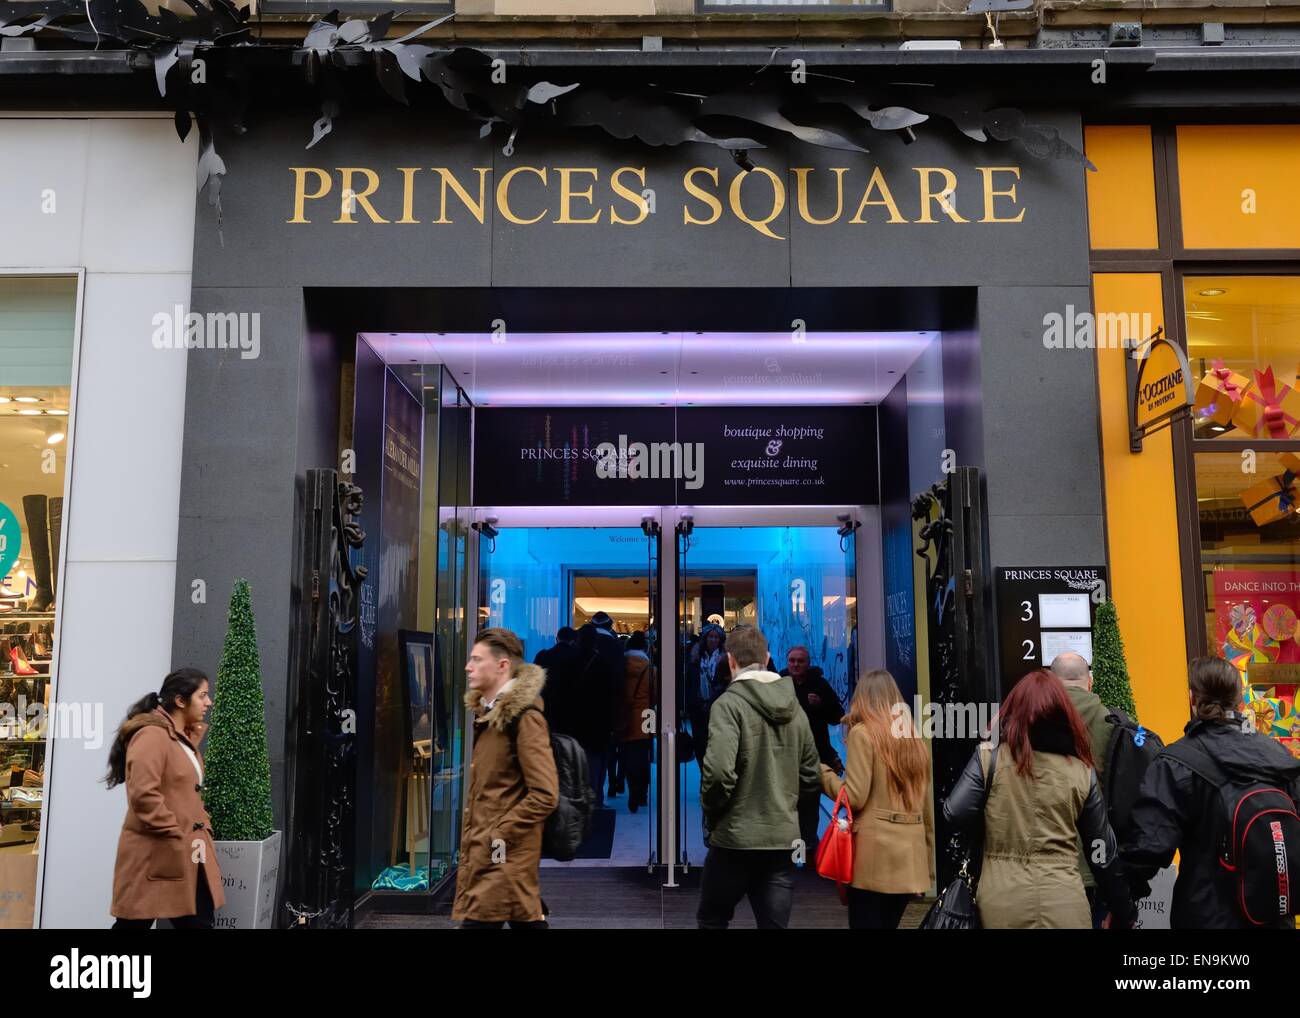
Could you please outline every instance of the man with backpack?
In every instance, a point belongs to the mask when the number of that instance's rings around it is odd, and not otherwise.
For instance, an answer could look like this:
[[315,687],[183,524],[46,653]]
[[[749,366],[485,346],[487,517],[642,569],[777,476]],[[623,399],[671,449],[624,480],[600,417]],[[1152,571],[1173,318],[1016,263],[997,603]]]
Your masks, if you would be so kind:
[[726,929],[741,898],[748,896],[758,928],[787,928],[792,905],[794,849],[799,839],[798,803],[801,797],[820,795],[820,763],[809,722],[797,699],[793,684],[765,667],[769,655],[765,637],[756,627],[738,625],[726,640],[730,682],[710,710],[708,747],[701,767],[701,803],[709,838],[697,914],[699,928]]
[[[1108,818],[1118,841],[1131,829],[1133,807],[1146,772],[1164,745],[1156,734],[1145,729],[1121,710],[1106,706],[1092,690],[1093,678],[1089,664],[1080,654],[1066,652],[1055,657],[1049,669],[1065,686],[1071,701],[1087,727],[1099,787],[1107,804]],[[1100,926],[1106,914],[1106,907],[1097,889],[1087,855],[1096,846],[1086,846],[1080,843],[1080,870],[1092,913],[1094,929]]]
[[1269,737],[1255,732],[1241,712],[1242,681],[1237,670],[1221,658],[1207,657],[1192,661],[1189,676],[1192,717],[1182,737],[1161,752],[1146,773],[1133,813],[1131,829],[1121,843],[1121,860],[1128,871],[1135,899],[1149,893],[1149,880],[1179,852],[1180,862],[1169,921],[1173,929],[1228,929],[1261,928],[1293,929],[1300,904],[1300,818],[1295,809],[1300,796],[1300,762]]
[[465,701],[473,714],[473,747],[463,817],[453,918],[463,928],[501,928],[508,922],[511,928],[547,929],[545,909],[540,894],[540,864],[545,823],[560,801],[560,782],[540,694],[546,678],[541,668],[523,661],[523,647],[517,636],[507,629],[493,628],[479,632],[466,665],[468,688]]

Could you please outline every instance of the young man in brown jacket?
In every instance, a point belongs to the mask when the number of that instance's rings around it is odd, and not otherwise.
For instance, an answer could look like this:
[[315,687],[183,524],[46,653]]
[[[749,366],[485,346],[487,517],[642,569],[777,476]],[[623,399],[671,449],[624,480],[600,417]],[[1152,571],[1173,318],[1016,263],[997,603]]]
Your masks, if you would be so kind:
[[511,928],[548,928],[540,891],[540,863],[544,823],[558,803],[558,779],[540,692],[546,677],[541,667],[523,662],[523,647],[514,632],[494,627],[479,634],[466,665],[469,687],[465,700],[474,715],[472,756],[462,824],[460,855],[453,918],[463,928],[501,928],[508,922]]

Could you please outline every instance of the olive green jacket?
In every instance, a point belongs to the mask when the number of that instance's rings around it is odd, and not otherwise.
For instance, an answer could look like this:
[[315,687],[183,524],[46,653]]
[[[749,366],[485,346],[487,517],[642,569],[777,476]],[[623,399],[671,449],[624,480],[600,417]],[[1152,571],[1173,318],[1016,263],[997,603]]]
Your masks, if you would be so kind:
[[[820,796],[819,760],[809,722],[796,697],[792,679],[762,670],[757,665],[740,669],[710,709],[707,750],[701,769],[701,804],[711,847],[752,850],[793,849],[799,840],[798,805],[801,798]],[[817,846],[805,846],[810,858]]]
[[[1105,720],[1109,710],[1096,694],[1085,689],[1067,685],[1066,689],[1072,703],[1081,716],[1089,734],[1090,748],[1093,757],[1099,785],[1103,785],[1105,758],[1110,742],[1117,728]],[[1079,854],[1079,871],[1086,887],[1090,888],[1096,885],[1081,844]]]

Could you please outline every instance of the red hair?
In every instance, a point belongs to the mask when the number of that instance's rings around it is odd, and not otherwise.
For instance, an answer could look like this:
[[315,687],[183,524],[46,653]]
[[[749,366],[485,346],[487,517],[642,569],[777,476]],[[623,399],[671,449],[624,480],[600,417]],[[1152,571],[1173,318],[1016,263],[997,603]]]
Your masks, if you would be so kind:
[[1078,758],[1089,767],[1094,766],[1087,729],[1080,715],[1074,707],[1062,682],[1048,670],[1037,670],[1024,676],[1009,692],[1001,707],[998,720],[1001,739],[1008,746],[1020,774],[1033,778],[1031,730],[1046,727],[1066,736],[1061,751]]

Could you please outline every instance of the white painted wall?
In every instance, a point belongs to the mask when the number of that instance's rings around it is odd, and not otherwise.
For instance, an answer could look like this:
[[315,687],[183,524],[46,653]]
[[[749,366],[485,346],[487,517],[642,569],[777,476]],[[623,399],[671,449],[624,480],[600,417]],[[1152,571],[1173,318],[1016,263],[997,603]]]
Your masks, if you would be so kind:
[[[85,703],[102,712],[102,742],[55,738],[49,751],[37,925],[55,928],[107,927],[115,849],[125,809],[125,792],[102,785],[111,735],[131,702],[159,687],[170,666],[186,373],[185,352],[153,348],[153,315],[189,305],[195,208],[196,138],[180,143],[170,119],[134,114],[72,117],[0,113],[0,193],[5,196],[6,229],[0,231],[0,270],[85,270],[69,452],[53,695],[60,703]],[[45,190],[53,189],[57,205],[53,216],[41,210]]]

